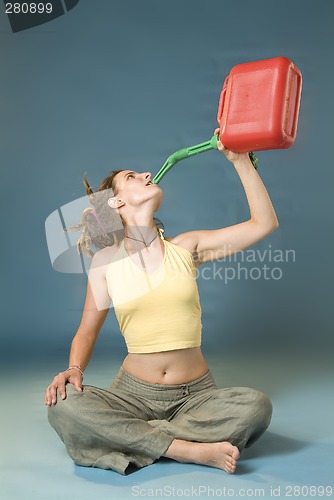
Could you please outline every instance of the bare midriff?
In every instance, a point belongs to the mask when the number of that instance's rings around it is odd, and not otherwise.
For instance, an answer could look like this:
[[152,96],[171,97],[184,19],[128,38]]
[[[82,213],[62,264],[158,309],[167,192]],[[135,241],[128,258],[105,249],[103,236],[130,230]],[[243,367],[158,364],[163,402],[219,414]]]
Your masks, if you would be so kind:
[[128,353],[122,365],[125,371],[135,377],[149,383],[156,384],[170,385],[188,383],[204,375],[208,370],[207,364],[202,354],[200,346],[194,348],[190,348],[143,354]]

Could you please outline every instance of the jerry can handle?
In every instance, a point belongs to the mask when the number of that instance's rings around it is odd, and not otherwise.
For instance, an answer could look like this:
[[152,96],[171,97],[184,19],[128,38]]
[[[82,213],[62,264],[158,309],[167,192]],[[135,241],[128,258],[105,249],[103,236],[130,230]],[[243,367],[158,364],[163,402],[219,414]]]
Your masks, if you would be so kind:
[[224,106],[226,94],[227,85],[228,79],[230,77],[226,77],[221,94],[220,95],[219,104],[217,114],[217,121],[219,125],[222,117]]
[[293,65],[292,71],[296,74],[296,78],[299,84],[300,85],[297,85],[298,92],[296,97],[294,110],[293,121],[293,125],[291,133],[292,137],[296,137],[297,124],[300,105],[301,89],[301,82],[302,78],[300,73],[298,69]]

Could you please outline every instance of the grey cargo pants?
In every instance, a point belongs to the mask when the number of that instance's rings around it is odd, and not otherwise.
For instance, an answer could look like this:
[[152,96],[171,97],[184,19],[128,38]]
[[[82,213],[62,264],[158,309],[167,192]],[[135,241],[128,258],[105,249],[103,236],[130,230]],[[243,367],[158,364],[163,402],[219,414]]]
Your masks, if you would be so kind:
[[130,375],[121,368],[110,388],[106,389],[85,385],[82,393],[77,392],[72,385],[67,385],[67,398],[50,407],[48,415],[50,423],[66,445],[67,451],[76,464],[114,470],[124,475],[152,463],[164,454],[174,438],[190,441],[205,442],[227,441],[238,447],[240,451],[258,438],[267,428],[271,419],[272,407],[270,402],[264,394],[254,389],[240,387],[217,389],[210,372],[196,380],[186,384],[172,385],[161,385],[144,382]]

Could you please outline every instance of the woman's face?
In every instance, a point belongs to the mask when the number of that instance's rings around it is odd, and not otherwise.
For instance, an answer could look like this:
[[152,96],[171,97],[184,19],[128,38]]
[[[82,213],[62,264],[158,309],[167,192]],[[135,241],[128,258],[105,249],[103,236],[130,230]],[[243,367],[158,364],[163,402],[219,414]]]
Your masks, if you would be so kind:
[[128,170],[125,170],[120,172],[115,176],[113,184],[116,189],[115,197],[122,200],[126,204],[132,206],[138,206],[148,202],[148,203],[152,202],[152,206],[154,211],[158,209],[161,203],[163,196],[163,191],[157,184],[153,184],[151,180],[152,178],[151,173],[149,172],[140,173]]

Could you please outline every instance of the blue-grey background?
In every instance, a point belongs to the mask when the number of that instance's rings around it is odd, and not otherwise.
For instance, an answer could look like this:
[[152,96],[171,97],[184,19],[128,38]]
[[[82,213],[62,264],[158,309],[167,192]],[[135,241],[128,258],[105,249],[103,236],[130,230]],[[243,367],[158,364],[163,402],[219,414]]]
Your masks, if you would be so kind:
[[[209,139],[215,127],[218,100],[224,79],[235,64],[282,55],[291,58],[303,73],[303,89],[297,140],[291,149],[259,153],[260,173],[270,193],[280,221],[279,230],[254,248],[262,252],[266,249],[295,250],[295,261],[279,264],[283,272],[282,280],[232,280],[227,285],[219,278],[199,281],[203,310],[204,350],[260,350],[269,353],[273,350],[326,351],[333,345],[332,187],[333,179],[332,150],[333,24],[333,3],[328,0],[263,1],[257,0],[163,1],[149,0],[118,2],[81,0],[73,10],[48,24],[13,34],[5,14],[1,14],[1,128],[2,298],[1,343],[20,357],[30,349],[33,353],[67,348],[79,322],[85,291],[86,275],[56,273],[51,266],[45,236],[44,223],[49,214],[62,205],[83,196],[82,176],[85,171],[94,187],[111,169],[122,168],[156,172],[168,155],[178,149]],[[166,197],[158,216],[163,220],[168,236],[190,229],[219,227],[240,222],[249,216],[245,196],[233,167],[216,150],[178,164],[161,182]],[[96,346],[103,351],[124,345],[112,311]],[[272,268],[277,264],[264,261]]]
[[[333,483],[333,385],[333,166],[333,25],[334,3],[330,0],[127,0],[81,0],[71,11],[47,24],[13,34],[0,2],[1,116],[1,355],[2,360],[1,439],[4,499],[115,498],[131,498],[131,485],[198,484],[263,487],[271,499],[270,487],[281,486],[281,497],[287,484],[326,485]],[[84,195],[82,176],[85,171],[94,188],[111,169],[128,168],[155,173],[173,151],[210,139],[216,124],[217,103],[224,80],[235,64],[280,55],[291,58],[303,73],[303,88],[297,140],[290,150],[259,152],[259,172],[269,191],[281,225],[276,232],[253,248],[261,255],[267,250],[295,251],[295,261],[277,263],[266,260],[241,265],[251,267],[280,267],[283,273],[281,280],[234,279],[226,284],[222,278],[199,279],[203,316],[203,350],[219,385],[251,385],[266,391],[274,402],[274,419],[269,432],[240,468],[241,473],[227,481],[216,469],[169,463],[157,464],[127,478],[103,471],[74,467],[60,442],[47,423],[43,405],[43,390],[55,374],[66,367],[70,343],[80,320],[86,285],[86,275],[57,273],[50,263],[44,225],[50,213]],[[169,236],[191,229],[223,227],[249,218],[245,196],[233,166],[216,150],[179,163],[160,183],[166,194],[159,214]],[[86,384],[106,385],[115,374],[126,351],[112,310],[97,341],[94,355],[85,375]],[[218,263],[219,267],[231,266],[236,269],[237,263]],[[215,269],[211,263],[205,276]]]

